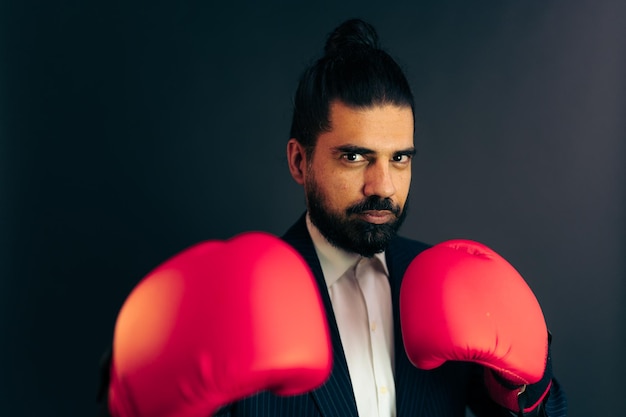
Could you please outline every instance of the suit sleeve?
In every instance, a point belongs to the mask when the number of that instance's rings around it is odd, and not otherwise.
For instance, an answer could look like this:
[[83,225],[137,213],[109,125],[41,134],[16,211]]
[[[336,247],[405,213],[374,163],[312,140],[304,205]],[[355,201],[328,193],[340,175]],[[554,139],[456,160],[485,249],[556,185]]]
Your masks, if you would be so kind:
[[108,349],[103,356],[100,363],[100,375],[96,400],[97,400],[98,407],[96,417],[111,417],[108,407],[108,391],[110,380],[110,370],[112,355],[112,350]]

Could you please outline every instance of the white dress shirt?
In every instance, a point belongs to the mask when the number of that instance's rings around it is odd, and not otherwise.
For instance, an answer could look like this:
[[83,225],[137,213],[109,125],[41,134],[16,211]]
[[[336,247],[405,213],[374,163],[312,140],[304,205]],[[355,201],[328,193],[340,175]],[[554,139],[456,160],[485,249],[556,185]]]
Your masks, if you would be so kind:
[[370,259],[332,246],[312,223],[307,213],[307,227],[312,238],[317,255],[319,259],[329,293],[351,379],[359,417],[396,417],[395,388],[393,371],[393,322],[390,289],[388,279],[388,273],[384,253],[377,254]]

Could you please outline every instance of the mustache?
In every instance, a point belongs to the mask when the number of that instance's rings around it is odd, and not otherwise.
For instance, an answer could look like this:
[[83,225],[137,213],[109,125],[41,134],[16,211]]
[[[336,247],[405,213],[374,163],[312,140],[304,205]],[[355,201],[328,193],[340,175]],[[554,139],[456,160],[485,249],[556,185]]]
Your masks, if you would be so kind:
[[401,210],[400,206],[393,203],[390,199],[386,198],[381,198],[377,196],[371,196],[347,208],[346,213],[349,215],[354,214],[358,214],[366,211],[375,210],[384,210],[392,212],[397,218],[400,214]]

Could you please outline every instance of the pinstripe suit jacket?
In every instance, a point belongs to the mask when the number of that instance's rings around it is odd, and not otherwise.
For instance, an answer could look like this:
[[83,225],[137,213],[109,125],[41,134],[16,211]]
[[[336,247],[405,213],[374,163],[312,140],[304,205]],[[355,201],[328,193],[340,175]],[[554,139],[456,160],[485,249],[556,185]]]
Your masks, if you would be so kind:
[[[396,403],[397,417],[419,416],[424,417],[456,417],[465,416],[467,406],[479,417],[511,417],[511,413],[496,405],[489,397],[482,382],[482,369],[476,365],[463,362],[449,362],[434,370],[424,371],[415,368],[410,362],[404,350],[399,320],[399,296],[401,280],[407,267],[414,257],[429,246],[423,243],[396,236],[385,253],[390,276],[394,322]],[[350,379],[336,322],[320,264],[306,226],[304,215],[288,231],[282,238],[301,254],[309,265],[317,281],[327,314],[333,349],[333,369],[330,377],[324,385],[307,394],[289,397],[280,397],[270,393],[264,392],[235,403],[221,410],[218,416],[242,417],[358,417]],[[552,392],[546,405],[550,417],[565,417],[565,399],[554,380]]]

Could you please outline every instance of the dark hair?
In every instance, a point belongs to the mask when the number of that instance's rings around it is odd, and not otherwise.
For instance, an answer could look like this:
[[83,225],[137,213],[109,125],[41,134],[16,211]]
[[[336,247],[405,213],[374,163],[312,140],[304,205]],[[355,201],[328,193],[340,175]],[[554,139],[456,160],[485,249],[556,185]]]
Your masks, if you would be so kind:
[[338,100],[349,106],[358,107],[368,107],[379,104],[391,104],[411,107],[414,111],[414,101],[408,82],[400,67],[389,54],[380,48],[377,34],[373,26],[359,19],[351,19],[341,24],[328,36],[324,50],[325,54],[302,73],[294,99],[293,117],[290,135],[301,143],[310,155],[314,147],[319,134],[330,129],[329,111],[331,102]]

